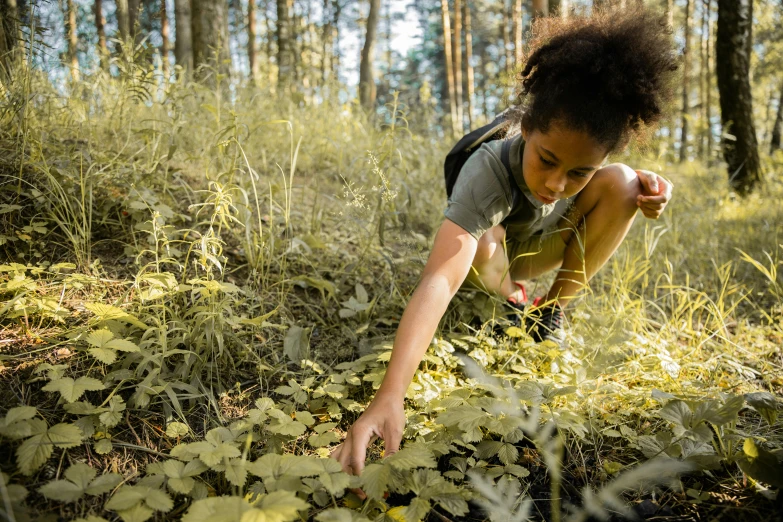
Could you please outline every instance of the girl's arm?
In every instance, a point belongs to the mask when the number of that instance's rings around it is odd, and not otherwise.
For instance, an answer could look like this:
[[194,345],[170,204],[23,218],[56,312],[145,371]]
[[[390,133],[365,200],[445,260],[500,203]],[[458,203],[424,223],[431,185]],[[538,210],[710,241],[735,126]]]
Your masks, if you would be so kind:
[[384,440],[386,456],[395,452],[399,449],[405,422],[403,402],[406,391],[448,305],[467,275],[476,252],[478,242],[468,232],[449,220],[444,220],[435,237],[434,244],[420,281],[403,314],[396,335],[390,361],[381,385],[370,405],[349,430],[343,443],[331,455],[339,461],[346,472],[359,474],[364,467],[367,447],[378,436]]

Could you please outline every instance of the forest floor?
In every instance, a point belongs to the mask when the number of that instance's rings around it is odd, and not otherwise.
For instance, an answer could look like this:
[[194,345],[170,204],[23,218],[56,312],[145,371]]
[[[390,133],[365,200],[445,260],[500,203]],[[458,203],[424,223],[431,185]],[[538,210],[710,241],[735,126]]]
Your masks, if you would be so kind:
[[[373,445],[362,477],[348,477],[328,456],[380,385],[400,315],[415,286],[445,208],[440,162],[453,140],[437,137],[423,111],[392,104],[372,121],[351,105],[294,106],[253,90],[236,87],[229,104],[222,89],[175,85],[163,93],[149,74],[131,69],[117,79],[97,78],[65,96],[35,75],[17,85],[0,109],[0,512],[8,520],[150,520],[221,521],[580,520],[639,518],[653,520],[775,520],[783,511],[779,489],[783,483],[783,279],[778,271],[783,259],[783,185],[771,175],[764,188],[742,200],[729,192],[723,167],[690,162],[672,168],[653,155],[626,154],[613,159],[659,172],[675,182],[674,198],[658,222],[639,217],[624,244],[568,314],[566,344],[536,344],[517,328],[498,340],[490,334],[502,304],[480,292],[460,292],[452,302],[408,392],[403,451],[381,460],[382,444]],[[781,171],[783,157],[764,158],[772,171]],[[547,277],[529,283],[534,293],[542,294]],[[364,501],[350,490],[358,486],[369,495]]]

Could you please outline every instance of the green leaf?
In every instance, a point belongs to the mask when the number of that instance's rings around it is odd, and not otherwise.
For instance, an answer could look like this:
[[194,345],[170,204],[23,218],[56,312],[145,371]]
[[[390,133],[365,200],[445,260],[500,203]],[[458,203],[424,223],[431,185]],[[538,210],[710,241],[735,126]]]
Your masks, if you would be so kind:
[[744,396],[749,406],[758,411],[771,427],[775,424],[777,417],[777,400],[773,394],[766,392],[757,392],[753,393],[749,393]]
[[167,512],[173,508],[173,501],[163,490],[152,488],[150,488],[145,498],[145,502],[147,506],[156,511]]
[[403,512],[404,520],[414,522],[423,520],[431,508],[430,502],[426,499],[422,498],[415,498],[411,500],[410,505],[405,508]]
[[274,433],[277,433],[282,435],[297,436],[302,435],[306,430],[306,426],[302,423],[294,420],[289,417],[283,417],[278,419],[277,423],[270,425],[268,429]]
[[728,423],[737,419],[739,412],[744,405],[744,396],[730,396],[722,405],[717,401],[709,400],[701,402],[697,405],[693,415],[692,423],[695,427],[700,421],[706,421],[719,426]]
[[341,472],[337,473],[324,473],[319,475],[318,479],[324,487],[330,494],[335,495],[341,494],[349,485],[350,481],[350,477],[344,473]]
[[241,497],[235,496],[223,496],[219,497],[212,497],[198,500],[191,505],[186,514],[182,517],[182,522],[245,522],[244,514],[245,514],[255,509],[246,500]]
[[101,495],[110,491],[120,484],[123,479],[119,474],[113,473],[107,473],[94,479],[85,490],[88,495]]
[[92,357],[105,364],[113,364],[116,360],[116,351],[106,348],[91,348],[87,351]]
[[319,513],[314,519],[318,522],[369,522],[369,519],[352,509],[346,508],[331,508]]
[[154,511],[141,502],[126,510],[117,511],[118,514],[123,521],[124,522],[145,522],[153,517]]
[[744,455],[737,459],[739,465],[743,472],[754,479],[771,485],[779,488],[783,488],[783,454],[770,452],[761,447],[757,446],[752,438],[746,438],[743,447],[743,451]]
[[283,349],[286,356],[295,363],[299,364],[301,360],[306,358],[309,351],[309,330],[293,324],[289,329],[285,336]]
[[365,467],[361,474],[362,486],[363,491],[371,498],[375,500],[382,500],[384,495],[388,489],[388,485],[391,475],[391,468],[385,464],[373,463]]
[[301,422],[307,426],[312,426],[315,422],[315,420],[311,413],[304,411],[296,411],[296,420]]
[[86,342],[94,347],[99,348],[103,348],[109,341],[113,339],[114,335],[110,330],[106,329],[102,329],[100,330],[94,331],[89,334],[86,339]]
[[479,427],[489,420],[489,415],[482,409],[474,406],[466,405],[451,408],[438,415],[436,421],[448,427],[456,425],[463,431],[470,431]]
[[233,459],[226,459],[225,464],[225,476],[228,481],[235,486],[240,487],[244,486],[247,479],[247,462],[238,458]]
[[64,475],[67,480],[55,480],[41,487],[39,491],[49,499],[64,502],[73,502],[79,499],[86,493],[92,495],[99,495],[108,492],[121,482],[122,478],[117,474],[111,473],[95,478],[97,471],[85,463],[78,463],[73,465],[65,471]]
[[76,463],[70,467],[65,471],[64,476],[83,490],[87,488],[88,484],[94,479],[97,474],[96,470],[90,466],[84,463]]
[[338,435],[334,431],[329,431],[322,434],[313,434],[308,438],[308,442],[311,446],[315,448],[324,447],[337,442],[340,440]]
[[58,392],[64,400],[70,403],[76,401],[83,395],[85,391],[96,391],[105,389],[105,386],[99,380],[89,377],[81,377],[75,380],[69,377],[64,377],[52,381],[42,388],[42,390],[52,392]]
[[186,494],[186,495],[190,493],[195,485],[195,480],[190,477],[183,477],[181,478],[169,478],[167,484],[170,489],[177,493]]
[[63,502],[74,502],[82,497],[84,493],[84,489],[70,481],[66,480],[55,480],[39,488],[40,493],[44,495],[47,499]]
[[395,469],[400,470],[407,470],[422,467],[429,468],[433,468],[437,466],[434,456],[430,450],[420,445],[411,445],[406,447],[394,454],[384,460]]
[[292,491],[278,491],[273,494],[263,496],[259,507],[263,511],[264,519],[260,519],[266,522],[290,522],[299,519],[298,511],[309,509],[309,504],[299,498]]
[[24,475],[29,475],[42,466],[51,455],[54,445],[63,448],[68,448],[80,444],[82,434],[78,427],[71,424],[58,424],[47,430],[45,422],[39,419],[29,419],[33,435],[22,443],[17,449],[17,462],[20,470]]
[[72,424],[64,423],[59,423],[48,429],[47,436],[51,443],[60,448],[68,448],[76,446],[81,443],[82,433],[78,427]]
[[125,339],[113,339],[106,343],[106,348],[112,348],[110,349],[126,352],[136,352],[140,351],[139,346],[129,340]]
[[686,429],[691,427],[692,413],[690,408],[683,400],[672,400],[665,405],[659,412],[659,416],[665,420],[672,422],[676,425]]
[[37,413],[36,408],[29,406],[22,406],[10,409],[6,415],[0,421],[0,434],[11,439],[18,439],[27,437],[32,435],[32,431],[30,421]]
[[189,425],[179,422],[172,422],[167,425],[166,430],[166,435],[171,438],[175,438],[182,437],[186,436],[189,432]]
[[111,440],[112,439],[104,438],[95,442],[94,449],[98,454],[102,455],[106,455],[112,451],[113,447]]

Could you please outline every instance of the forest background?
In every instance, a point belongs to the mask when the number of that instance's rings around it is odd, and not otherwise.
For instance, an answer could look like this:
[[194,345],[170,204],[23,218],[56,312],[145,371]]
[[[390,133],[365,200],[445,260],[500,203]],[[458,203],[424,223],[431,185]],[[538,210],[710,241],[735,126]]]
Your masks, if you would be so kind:
[[[782,240],[783,6],[779,0],[428,1],[286,0],[70,0],[39,2],[0,0],[0,414],[0,517],[6,520],[174,520],[199,521],[586,520],[640,518],[662,520],[774,520],[782,511],[783,425],[778,417],[783,380]],[[460,135],[487,122],[515,101],[516,79],[537,17],[587,15],[594,9],[630,9],[639,3],[660,11],[681,52],[677,102],[661,128],[612,159],[659,172],[675,183],[674,198],[659,221],[638,219],[625,243],[569,314],[566,345],[536,344],[514,327],[500,340],[490,334],[503,304],[479,292],[460,292],[449,308],[407,394],[404,449],[384,459],[377,444],[361,477],[348,477],[328,455],[380,386],[399,318],[420,274],[445,207],[441,160]],[[530,283],[541,294],[547,277]]]

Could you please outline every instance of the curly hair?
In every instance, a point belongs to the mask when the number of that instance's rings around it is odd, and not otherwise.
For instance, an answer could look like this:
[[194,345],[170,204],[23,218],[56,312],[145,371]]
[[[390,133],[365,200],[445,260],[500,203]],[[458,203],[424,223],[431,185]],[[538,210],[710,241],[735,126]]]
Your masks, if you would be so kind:
[[663,17],[641,8],[593,14],[590,18],[573,18],[566,20],[551,18],[538,20],[533,29],[532,51],[518,77],[520,88],[516,106],[512,113],[512,120],[529,131],[536,130],[546,132],[553,121],[561,122],[574,129],[585,131],[612,152],[623,148],[633,136],[653,127],[664,116],[673,94],[672,84],[678,63],[671,32]]

